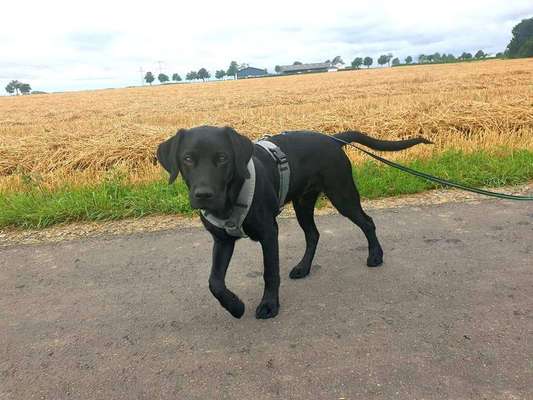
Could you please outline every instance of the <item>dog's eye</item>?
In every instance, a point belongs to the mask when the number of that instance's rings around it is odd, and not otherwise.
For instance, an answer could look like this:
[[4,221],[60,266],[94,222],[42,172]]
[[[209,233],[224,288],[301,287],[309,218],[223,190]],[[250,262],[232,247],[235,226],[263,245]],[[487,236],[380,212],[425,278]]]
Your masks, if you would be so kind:
[[227,161],[227,156],[224,154],[219,154],[217,157],[217,162],[219,163],[223,163]]
[[185,155],[183,158],[184,162],[189,163],[193,163],[193,159],[191,155]]

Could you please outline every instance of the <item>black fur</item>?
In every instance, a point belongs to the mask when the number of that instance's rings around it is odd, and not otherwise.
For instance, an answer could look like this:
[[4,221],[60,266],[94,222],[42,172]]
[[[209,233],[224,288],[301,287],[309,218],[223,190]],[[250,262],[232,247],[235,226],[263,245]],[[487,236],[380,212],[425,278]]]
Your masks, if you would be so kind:
[[[279,178],[276,164],[266,151],[232,129],[204,126],[186,130],[181,130],[172,138],[160,145],[157,152],[157,158],[170,175],[171,183],[181,171],[188,188],[192,208],[205,209],[222,219],[229,214],[247,174],[246,165],[252,156],[256,172],[256,187],[251,207],[242,227],[251,240],[260,242],[263,252],[265,289],[262,300],[256,310],[256,318],[271,318],[277,315],[279,310],[279,283],[278,226],[276,220],[278,213],[278,192]],[[319,238],[319,234],[314,221],[314,207],[319,194],[325,193],[337,210],[361,228],[367,239],[369,252],[367,263],[369,267],[380,266],[383,261],[383,252],[376,235],[374,221],[361,209],[360,198],[352,177],[351,164],[340,143],[322,134],[308,131],[292,131],[269,138],[287,155],[291,171],[290,184],[286,202],[292,202],[300,225],[305,234],[306,248],[303,258],[290,272],[290,278],[297,279],[308,276]],[[213,258],[209,287],[222,306],[238,319],[243,315],[245,307],[241,300],[225,286],[225,276],[233,252],[236,239],[210,223],[202,217],[202,222],[214,239]],[[422,143],[431,143],[425,139],[419,138],[397,141],[386,141],[375,139],[356,131],[349,131],[334,135],[347,142],[356,142],[376,150],[397,151]]]

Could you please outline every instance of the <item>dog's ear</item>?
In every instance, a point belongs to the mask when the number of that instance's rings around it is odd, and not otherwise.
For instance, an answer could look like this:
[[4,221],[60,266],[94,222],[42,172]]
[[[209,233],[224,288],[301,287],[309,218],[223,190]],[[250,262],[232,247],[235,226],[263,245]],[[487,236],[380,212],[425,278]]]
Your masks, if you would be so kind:
[[249,161],[252,156],[253,150],[253,144],[251,140],[244,136],[239,134],[232,128],[226,126],[226,133],[229,138],[234,155],[235,171],[236,175],[244,179],[250,178],[250,175],[248,171],[247,165]]
[[176,179],[179,174],[178,152],[179,144],[185,130],[181,129],[172,137],[159,145],[157,151],[157,159],[168,173],[170,174],[169,180],[169,184],[173,183]]

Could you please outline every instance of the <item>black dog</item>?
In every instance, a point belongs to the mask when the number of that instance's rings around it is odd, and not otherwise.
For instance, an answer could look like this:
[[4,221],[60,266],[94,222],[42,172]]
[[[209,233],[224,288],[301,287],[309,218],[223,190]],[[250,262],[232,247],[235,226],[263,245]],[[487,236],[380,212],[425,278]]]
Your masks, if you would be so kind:
[[[275,219],[279,212],[278,195],[280,174],[276,162],[269,153],[230,127],[201,126],[187,130],[181,129],[170,139],[159,145],[156,157],[170,175],[170,183],[174,182],[180,171],[188,188],[191,208],[204,210],[221,219],[228,217],[236,205],[236,200],[244,181],[250,176],[247,166],[251,158],[255,167],[256,182],[251,205],[242,224],[242,229],[252,240],[260,242],[263,252],[265,289],[263,297],[256,311],[256,317],[263,319],[277,316],[279,308],[279,283],[278,225]],[[366,263],[371,268],[382,264],[383,252],[376,235],[374,221],[361,209],[360,198],[352,177],[351,163],[342,149],[342,144],[325,135],[308,131],[293,131],[273,136],[268,139],[279,147],[287,156],[290,168],[290,183],[285,203],[292,201],[298,221],[305,234],[306,248],[303,258],[290,272],[290,277],[294,279],[303,278],[309,274],[319,236],[313,217],[315,203],[320,193],[325,193],[337,210],[362,229],[368,241],[369,256]],[[237,238],[211,223],[202,215],[202,222],[214,239],[212,268],[209,280],[209,288],[222,305],[237,319],[243,315],[245,307],[242,301],[225,286],[225,276]],[[346,142],[356,142],[377,150],[393,151],[405,149],[420,143],[432,143],[425,139],[419,138],[397,141],[377,140],[354,130],[333,135]]]

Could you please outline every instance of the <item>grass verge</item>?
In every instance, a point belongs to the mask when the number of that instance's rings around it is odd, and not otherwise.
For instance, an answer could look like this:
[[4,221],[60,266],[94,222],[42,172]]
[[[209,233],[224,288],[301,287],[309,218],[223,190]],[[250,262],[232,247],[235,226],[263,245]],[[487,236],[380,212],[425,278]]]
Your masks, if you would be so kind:
[[[44,228],[55,224],[78,221],[96,221],[113,220],[155,214],[172,214],[193,215],[189,206],[187,190],[182,180],[178,180],[177,184],[168,186],[165,179],[146,184],[138,185],[128,184],[126,177],[111,173],[107,180],[97,185],[88,187],[65,187],[51,191],[30,183],[23,192],[0,194],[0,228],[12,227],[25,228]],[[481,151],[469,154],[456,151],[449,151],[429,159],[411,162],[406,165],[433,175],[472,186],[494,187],[524,183],[533,179],[533,151],[520,150],[511,152],[502,151],[498,156]],[[353,167],[353,174],[362,197],[367,199],[416,193],[441,186],[371,161]]]

